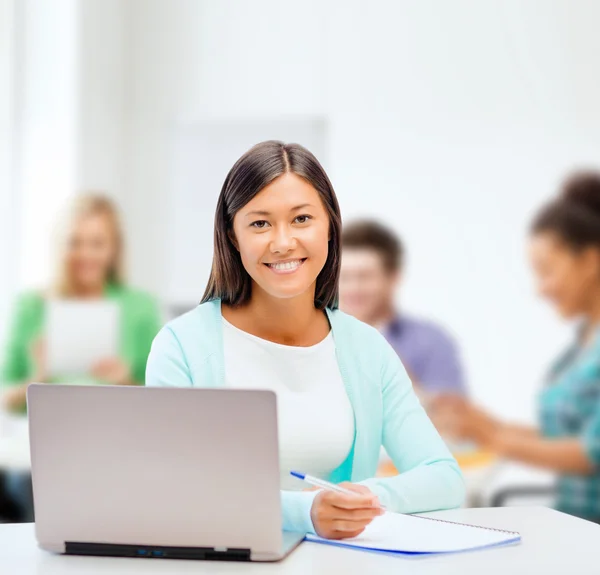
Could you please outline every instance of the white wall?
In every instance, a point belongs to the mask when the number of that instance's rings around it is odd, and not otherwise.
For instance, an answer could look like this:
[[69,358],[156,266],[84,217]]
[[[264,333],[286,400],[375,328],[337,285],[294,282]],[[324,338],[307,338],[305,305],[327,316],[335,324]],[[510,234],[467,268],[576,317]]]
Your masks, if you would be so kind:
[[[15,94],[12,116],[14,130],[10,142],[15,154],[15,166],[12,189],[20,201],[9,212],[17,215],[18,231],[15,236],[20,249],[17,284],[20,289],[46,286],[53,270],[53,236],[61,209],[72,195],[90,189],[107,191],[118,198],[122,196],[127,135],[125,116],[125,29],[127,22],[125,4],[119,0],[56,0],[50,4],[42,0],[22,0],[14,3],[14,50],[5,59],[16,71],[12,88],[2,95]],[[8,43],[8,34],[1,39]],[[8,7],[8,0],[1,0]]]
[[74,193],[77,177],[77,156],[78,138],[77,131],[79,96],[78,91],[78,0],[59,0],[49,3],[44,0],[22,0],[15,3],[19,35],[19,51],[15,56],[15,63],[19,71],[15,112],[18,133],[16,144],[18,148],[17,189],[19,196],[19,234],[20,252],[18,278],[20,287],[41,287],[46,284],[52,268],[51,259],[52,255],[50,239],[53,235],[58,210],[68,197]]
[[14,170],[13,163],[15,157],[13,148],[14,132],[13,96],[15,71],[13,66],[14,50],[14,5],[13,0],[0,0],[0,341],[5,331],[10,301],[15,287],[15,279],[16,259],[15,247],[17,243],[14,238],[16,231],[12,215],[15,210],[15,197],[13,187]]
[[302,113],[325,114],[330,129],[329,167],[346,219],[367,213],[387,220],[402,232],[409,249],[409,269],[405,293],[406,307],[443,321],[461,341],[473,390],[486,405],[519,418],[532,417],[534,393],[545,365],[568,334],[534,298],[524,255],[525,230],[532,210],[552,192],[564,171],[576,163],[597,162],[600,154],[598,59],[600,40],[592,27],[600,15],[600,4],[559,0],[457,1],[308,3],[176,0],[135,0],[129,3],[132,58],[128,67],[130,123],[126,202],[131,228],[133,276],[139,283],[163,289],[161,273],[166,259],[163,222],[170,180],[169,167],[170,137],[177,122],[196,119]]
[[80,0],[78,20],[78,57],[79,61],[77,73],[78,109],[77,125],[78,137],[76,191],[102,190],[118,198],[123,195],[126,162],[125,153],[127,145],[127,96],[126,91],[128,50],[128,15],[126,3],[121,0]]
[[[317,115],[325,109],[325,93],[323,55],[325,51],[324,20],[318,17],[319,1],[303,2],[301,11],[275,0],[252,2],[210,2],[187,0],[165,3],[161,0],[134,0],[129,3],[130,10],[132,59],[129,64],[130,147],[126,209],[134,234],[130,234],[132,278],[139,284],[154,286],[163,294],[167,288],[164,274],[166,255],[164,215],[168,210],[167,193],[170,189],[170,158],[176,125],[201,119],[259,117],[288,113]],[[198,300],[205,286],[198,286]]]
[[400,2],[390,14],[389,3],[370,3],[370,10],[348,9],[337,14],[336,32],[330,36],[329,80],[331,109],[338,129],[332,131],[332,173],[347,217],[371,212],[398,227],[409,246],[409,265],[405,297],[407,307],[438,318],[451,327],[462,343],[473,389],[484,402],[504,413],[523,418],[532,415],[534,394],[542,371],[565,335],[549,312],[535,300],[525,259],[525,231],[533,210],[550,195],[564,171],[581,162],[598,166],[600,155],[600,79],[596,74],[600,41],[589,23],[600,17],[600,4],[578,2],[463,2]]
[[597,163],[600,156],[599,69],[600,40],[593,26],[600,16],[600,4],[584,0],[486,0],[370,2],[317,2],[170,0],[55,0],[51,10],[43,0],[24,0],[25,40],[22,111],[23,234],[22,280],[44,276],[46,263],[39,255],[57,199],[82,187],[109,188],[122,202],[128,224],[131,280],[136,284],[165,294],[167,196],[172,190],[171,162],[172,138],[177,125],[205,120],[304,114],[325,116],[330,137],[326,161],[346,218],[368,214],[387,220],[403,234],[409,249],[409,267],[404,299],[407,308],[439,320],[452,329],[462,344],[472,387],[483,403],[521,419],[531,417],[541,372],[568,333],[534,297],[524,254],[525,230],[533,209],[551,193],[564,171],[577,163]]

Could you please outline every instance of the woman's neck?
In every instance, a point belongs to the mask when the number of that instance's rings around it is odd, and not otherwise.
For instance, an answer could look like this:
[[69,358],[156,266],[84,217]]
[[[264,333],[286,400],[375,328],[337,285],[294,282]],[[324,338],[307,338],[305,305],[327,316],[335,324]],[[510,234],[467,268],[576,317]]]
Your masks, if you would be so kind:
[[391,303],[387,303],[381,307],[374,316],[371,320],[367,322],[372,326],[378,329],[383,329],[394,320],[397,314],[396,308]]
[[275,298],[255,288],[250,302],[241,308],[223,307],[223,315],[230,323],[247,332],[267,340],[286,345],[303,346],[313,345],[324,339],[329,331],[329,325],[325,314],[314,307],[314,294],[310,291],[297,297],[287,299]]
[[74,285],[71,294],[71,296],[80,299],[92,299],[101,298],[104,294],[104,285],[90,286],[80,286]]

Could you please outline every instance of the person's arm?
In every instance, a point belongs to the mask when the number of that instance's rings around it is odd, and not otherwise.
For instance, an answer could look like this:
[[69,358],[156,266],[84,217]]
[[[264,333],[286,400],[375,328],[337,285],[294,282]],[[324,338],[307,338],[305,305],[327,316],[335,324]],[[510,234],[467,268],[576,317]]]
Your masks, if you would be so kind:
[[147,362],[153,341],[160,329],[162,324],[161,317],[158,306],[152,297],[144,295],[143,308],[139,313],[140,319],[136,330],[135,353],[131,370],[131,375],[132,383],[138,385],[144,385],[145,381],[145,374]]
[[[2,401],[4,408],[10,411],[20,412],[25,410],[26,404],[26,393],[28,385],[35,381],[41,382],[45,380],[45,374],[43,373],[44,355],[43,343],[39,341],[33,345],[28,336],[35,321],[35,303],[33,295],[23,295],[17,299],[5,342],[0,370],[0,384],[4,389],[2,396]],[[35,371],[30,371],[33,364]]]
[[491,416],[483,410],[461,399],[447,397],[443,405],[446,415],[445,420],[448,424],[448,428],[457,438],[473,440],[484,448],[494,452],[506,458],[541,467],[561,473],[587,474],[592,473],[600,462],[600,405],[598,411],[598,415],[592,422],[581,437],[551,439],[543,437],[536,428],[520,425],[506,424]]
[[518,435],[507,432],[504,426],[500,425],[493,431],[490,441],[492,448],[505,457],[546,468],[560,473],[585,475],[597,472],[600,466],[600,401],[597,401],[594,415],[578,437],[552,439],[537,435]]
[[591,459],[584,441],[578,438],[556,439],[547,439],[537,436],[510,433],[506,433],[500,428],[496,432],[490,444],[491,449],[507,459],[511,459],[561,473],[587,475],[596,471],[598,462],[594,463]]
[[507,435],[512,435],[515,439],[534,438],[539,438],[540,436],[539,430],[537,427],[528,425],[520,424],[508,423],[504,425],[504,430]]
[[383,444],[400,474],[394,477],[369,479],[360,483],[368,487],[379,497],[381,504],[392,511],[407,513],[430,511],[458,507],[464,501],[465,487],[459,467],[418,401],[405,370],[394,351],[386,345],[383,351],[382,367],[383,431]]
[[[193,382],[189,367],[182,347],[176,335],[169,326],[164,326],[153,341],[146,368],[146,386],[155,387],[193,387]],[[318,491],[303,491],[299,492],[281,491],[282,515],[283,530],[303,533],[314,532],[311,516],[311,512],[313,501],[318,494]]]
[[524,439],[539,438],[539,430],[535,427],[521,424],[503,423],[494,418],[485,411],[467,400],[454,394],[443,394],[433,398],[428,407],[428,413],[439,431],[455,439],[462,440],[472,440],[488,449],[493,449],[491,444],[493,435],[501,428],[503,437],[510,438],[514,443]]
[[8,384],[10,385],[4,395],[3,400],[4,407],[9,411],[20,412],[24,412],[26,408],[27,398],[27,389],[31,383],[43,383],[47,382],[45,340],[39,339],[30,346],[30,353],[35,369],[32,376],[25,379],[25,381],[13,381]]

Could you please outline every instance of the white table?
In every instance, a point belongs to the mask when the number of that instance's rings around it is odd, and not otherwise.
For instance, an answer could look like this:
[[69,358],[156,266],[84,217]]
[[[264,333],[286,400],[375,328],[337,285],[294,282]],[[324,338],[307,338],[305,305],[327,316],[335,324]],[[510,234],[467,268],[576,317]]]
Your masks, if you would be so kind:
[[493,470],[487,474],[477,487],[477,496],[482,506],[489,506],[496,495],[507,489],[521,489],[536,488],[548,491],[548,495],[514,497],[508,500],[506,505],[517,505],[520,498],[526,505],[546,505],[551,506],[555,500],[551,493],[556,481],[555,474],[540,468],[512,461],[498,461]]
[[159,574],[163,575],[210,574],[332,575],[385,574],[467,575],[471,574],[490,575],[551,574],[571,573],[583,575],[600,573],[600,526],[565,515],[546,508],[461,509],[430,514],[440,518],[520,531],[523,539],[520,545],[462,554],[416,559],[389,556],[337,548],[311,543],[304,543],[281,563],[265,564],[204,562],[152,559],[128,559],[81,557],[53,555],[39,550],[35,543],[33,525],[0,525],[0,573],[24,575],[50,575]]

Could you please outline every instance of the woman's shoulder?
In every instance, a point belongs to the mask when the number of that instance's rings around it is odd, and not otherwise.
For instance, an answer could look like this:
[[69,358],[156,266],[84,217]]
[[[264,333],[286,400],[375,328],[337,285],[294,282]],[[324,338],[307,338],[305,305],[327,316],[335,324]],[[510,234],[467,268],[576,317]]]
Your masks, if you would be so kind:
[[169,321],[167,325],[172,326],[175,330],[185,326],[194,325],[208,321],[216,321],[220,316],[220,302],[216,300],[206,302],[202,303]]
[[[214,300],[200,304],[193,309],[171,320],[162,328],[161,332],[165,332],[176,338],[182,347],[192,346],[206,349],[206,344],[212,344],[216,340],[215,335],[218,331],[219,327],[220,313],[220,301]],[[197,345],[201,343],[205,345]]]
[[383,335],[374,327],[361,321],[354,317],[339,310],[328,311],[334,334],[336,348],[341,354],[345,363],[353,366],[353,371],[372,375],[374,381],[381,383],[383,374],[384,380],[396,373],[401,365],[399,357]]
[[31,314],[40,313],[43,311],[48,294],[44,289],[32,289],[31,290],[27,290],[20,293],[16,296],[15,307],[19,313],[24,313]]
[[329,309],[327,310],[330,320],[334,324],[333,328],[339,327],[350,330],[353,332],[363,334],[363,335],[368,334],[378,333],[375,328],[351,315],[344,312],[338,308],[336,309]]
[[139,308],[154,308],[158,306],[157,298],[148,291],[128,286],[121,285],[119,286],[109,286],[106,292],[108,296],[115,296],[123,301],[127,305]]
[[44,321],[46,296],[42,290],[28,290],[17,294],[12,303],[10,312],[11,318],[9,331],[9,338],[16,334],[27,334],[31,335],[38,332]]
[[338,309],[328,311],[329,318],[335,334],[336,340],[341,339],[364,348],[373,346],[377,347],[382,346],[387,346],[387,342],[384,336],[374,327]]

